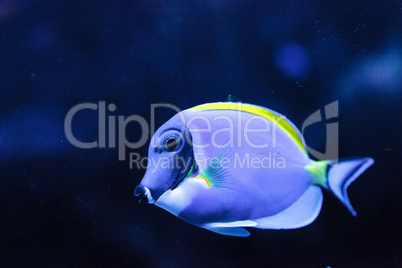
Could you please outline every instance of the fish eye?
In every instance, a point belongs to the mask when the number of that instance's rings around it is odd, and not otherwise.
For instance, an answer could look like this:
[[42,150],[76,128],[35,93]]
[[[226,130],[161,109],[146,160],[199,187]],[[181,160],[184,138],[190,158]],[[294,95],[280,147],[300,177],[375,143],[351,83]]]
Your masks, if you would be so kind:
[[165,151],[170,152],[172,152],[178,150],[180,146],[180,138],[170,137],[166,139],[164,143],[164,147]]

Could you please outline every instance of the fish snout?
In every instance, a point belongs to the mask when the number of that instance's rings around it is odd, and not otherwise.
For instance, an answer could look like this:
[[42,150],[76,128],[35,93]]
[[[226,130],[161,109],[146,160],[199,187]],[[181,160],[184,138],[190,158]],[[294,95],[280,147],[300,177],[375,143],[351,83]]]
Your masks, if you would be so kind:
[[139,197],[140,198],[139,202],[144,203],[153,203],[154,201],[151,194],[150,190],[146,187],[140,184],[135,188],[134,195]]

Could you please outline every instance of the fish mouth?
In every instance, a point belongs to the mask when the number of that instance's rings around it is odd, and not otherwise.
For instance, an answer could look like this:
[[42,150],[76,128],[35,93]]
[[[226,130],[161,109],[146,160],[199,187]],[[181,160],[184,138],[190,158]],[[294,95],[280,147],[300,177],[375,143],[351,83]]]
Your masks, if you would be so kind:
[[149,189],[146,187],[140,184],[135,188],[134,195],[139,197],[140,198],[139,202],[143,203],[147,203],[152,204],[155,202]]

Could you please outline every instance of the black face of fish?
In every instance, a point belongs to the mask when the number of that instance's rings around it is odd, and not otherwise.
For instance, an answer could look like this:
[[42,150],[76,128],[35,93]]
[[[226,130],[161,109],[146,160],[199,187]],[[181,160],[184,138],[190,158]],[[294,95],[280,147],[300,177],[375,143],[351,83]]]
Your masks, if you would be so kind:
[[173,118],[167,122],[157,130],[151,141],[148,154],[148,164],[146,173],[140,184],[136,188],[134,194],[140,198],[140,202],[145,202],[154,203],[165,191],[176,188],[184,178],[186,178],[191,170],[194,160],[191,135],[187,127],[178,119]]

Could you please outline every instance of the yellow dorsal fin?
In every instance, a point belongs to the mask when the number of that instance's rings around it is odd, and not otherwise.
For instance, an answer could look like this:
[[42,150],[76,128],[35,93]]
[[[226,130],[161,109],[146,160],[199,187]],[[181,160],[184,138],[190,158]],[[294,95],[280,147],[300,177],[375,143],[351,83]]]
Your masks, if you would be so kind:
[[266,118],[278,126],[289,135],[289,136],[307,156],[307,153],[301,135],[294,125],[285,116],[263,107],[248,104],[227,102],[219,102],[215,103],[211,103],[199,105],[190,109],[197,111],[220,110],[234,110],[246,112]]

